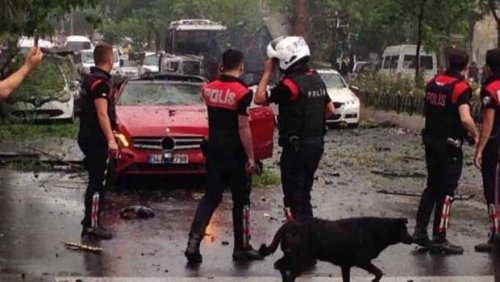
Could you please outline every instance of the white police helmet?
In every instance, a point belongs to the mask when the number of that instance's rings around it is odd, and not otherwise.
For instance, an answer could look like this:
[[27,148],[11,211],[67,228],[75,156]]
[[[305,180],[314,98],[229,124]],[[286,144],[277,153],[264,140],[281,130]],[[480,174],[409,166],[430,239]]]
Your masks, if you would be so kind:
[[286,70],[295,63],[303,58],[310,57],[310,50],[304,38],[300,36],[280,36],[268,44],[267,49],[267,55],[269,59],[279,59],[279,65],[282,70]]

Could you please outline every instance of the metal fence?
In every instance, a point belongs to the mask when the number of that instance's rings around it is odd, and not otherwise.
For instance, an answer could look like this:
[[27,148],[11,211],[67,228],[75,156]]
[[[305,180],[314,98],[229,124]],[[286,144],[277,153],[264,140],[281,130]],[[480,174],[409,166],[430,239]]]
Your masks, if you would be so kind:
[[[424,115],[424,100],[423,96],[406,95],[396,94],[380,93],[364,91],[357,92],[359,98],[363,101],[364,106],[386,111],[394,111],[398,113],[406,113],[410,115]],[[481,113],[481,103],[474,100],[471,104],[471,113],[476,121],[479,121]]]

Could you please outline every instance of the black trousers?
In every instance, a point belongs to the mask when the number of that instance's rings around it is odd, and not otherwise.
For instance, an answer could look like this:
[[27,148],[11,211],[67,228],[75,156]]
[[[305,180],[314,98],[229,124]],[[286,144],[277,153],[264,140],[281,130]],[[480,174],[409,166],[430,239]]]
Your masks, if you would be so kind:
[[324,151],[324,143],[322,138],[318,138],[307,142],[302,141],[296,146],[289,144],[284,144],[280,162],[281,178],[284,197],[284,206],[290,209],[293,217],[304,216],[313,216],[311,201],[311,192],[314,180],[314,176]]
[[246,161],[242,160],[232,165],[221,165],[217,159],[207,160],[206,189],[205,194],[201,200],[196,211],[191,227],[190,236],[204,237],[205,230],[209,223],[215,210],[221,202],[225,188],[229,187],[231,192],[233,203],[232,214],[234,237],[234,246],[236,250],[244,247],[243,234],[243,213],[244,207],[250,204],[249,195],[250,197],[250,180],[245,170]]
[[495,204],[495,188],[496,170],[499,159],[499,148],[498,144],[492,143],[488,143],[485,148],[483,152],[481,172],[482,173],[484,194],[488,208],[491,204]]
[[[88,185],[86,190],[84,204],[85,202],[85,207],[84,218],[81,223],[85,227],[96,227],[95,225],[100,223],[100,213],[104,206],[104,202],[105,192],[108,186],[108,173],[109,155],[106,143],[88,138],[79,138],[78,143],[80,148],[85,156],[84,161],[84,165],[88,173]],[[98,200],[94,203],[93,203],[94,199]]]
[[440,146],[429,145],[425,147],[425,152],[427,167],[427,186],[422,195],[417,214],[417,220],[416,229],[423,231],[427,229],[433,209],[434,209],[433,235],[435,239],[446,238],[446,229],[440,230],[441,217],[445,200],[447,196],[453,197],[461,175],[463,163],[463,154],[461,149],[451,147],[445,144]]

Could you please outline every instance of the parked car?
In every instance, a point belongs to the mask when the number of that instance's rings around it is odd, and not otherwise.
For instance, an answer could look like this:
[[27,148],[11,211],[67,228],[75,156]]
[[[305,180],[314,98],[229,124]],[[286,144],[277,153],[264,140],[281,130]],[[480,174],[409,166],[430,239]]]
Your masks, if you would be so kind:
[[[207,136],[208,132],[208,119],[206,107],[202,100],[200,93],[201,86],[205,81],[203,77],[172,74],[156,74],[126,81],[119,90],[117,96],[117,110],[118,130],[117,137],[120,147],[120,156],[116,163],[116,171],[119,176],[143,174],[201,174],[205,172],[205,159],[201,151],[200,145]],[[272,110],[268,107],[253,106],[250,110],[251,128],[253,137],[256,160],[261,160],[271,157],[273,149],[274,117]]]
[[89,38],[85,36],[79,35],[71,35],[73,36],[69,36],[66,38],[65,47],[70,49],[74,51],[72,52],[78,53],[82,50],[94,49],[94,46]]
[[179,55],[163,54],[160,59],[160,72],[163,73],[167,72],[180,74],[191,75],[204,76],[204,72],[203,57],[195,55]]
[[86,74],[90,73],[90,68],[95,66],[95,64],[93,54],[93,50],[82,50],[80,53],[81,68],[81,72],[82,74]]
[[[399,45],[397,46],[390,46],[385,49],[382,58],[381,67],[379,72],[391,77],[399,75],[405,76],[413,79],[415,75],[416,59],[416,45]],[[437,61],[436,54],[432,52],[426,52],[424,47],[422,47],[420,55],[420,65],[425,82],[431,80],[437,73]]]
[[4,116],[9,119],[14,120],[64,120],[73,121],[75,116],[74,103],[75,98],[78,94],[80,86],[78,79],[78,72],[72,58],[71,52],[60,53],[56,52],[49,53],[44,50],[44,58],[41,64],[5,102],[1,104],[1,109]]
[[327,125],[331,126],[340,123],[346,124],[350,127],[356,127],[359,125],[360,113],[360,100],[351,90],[340,73],[334,70],[328,69],[326,70],[318,70],[318,72],[324,81],[326,85],[328,93],[336,109],[336,113],[327,120]]
[[139,70],[140,75],[142,75],[148,73],[152,74],[160,72],[159,71],[159,63],[160,57],[157,53],[153,52],[146,52],[144,55],[144,59],[142,60],[142,64],[140,65]]
[[123,66],[121,68],[122,75],[126,76],[127,77],[135,77],[139,76],[139,71],[140,65],[139,67],[139,62],[130,60],[126,60],[123,62]]

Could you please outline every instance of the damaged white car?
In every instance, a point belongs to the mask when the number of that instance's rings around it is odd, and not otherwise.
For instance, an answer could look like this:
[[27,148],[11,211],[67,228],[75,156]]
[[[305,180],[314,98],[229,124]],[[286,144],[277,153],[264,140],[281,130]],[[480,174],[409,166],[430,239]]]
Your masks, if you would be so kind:
[[74,101],[79,92],[79,85],[77,69],[70,55],[65,53],[55,53],[45,54],[43,61],[37,69],[33,71],[20,87],[4,102],[1,105],[2,114],[8,119],[17,121],[28,120],[61,120],[74,121],[75,114],[74,107]]

